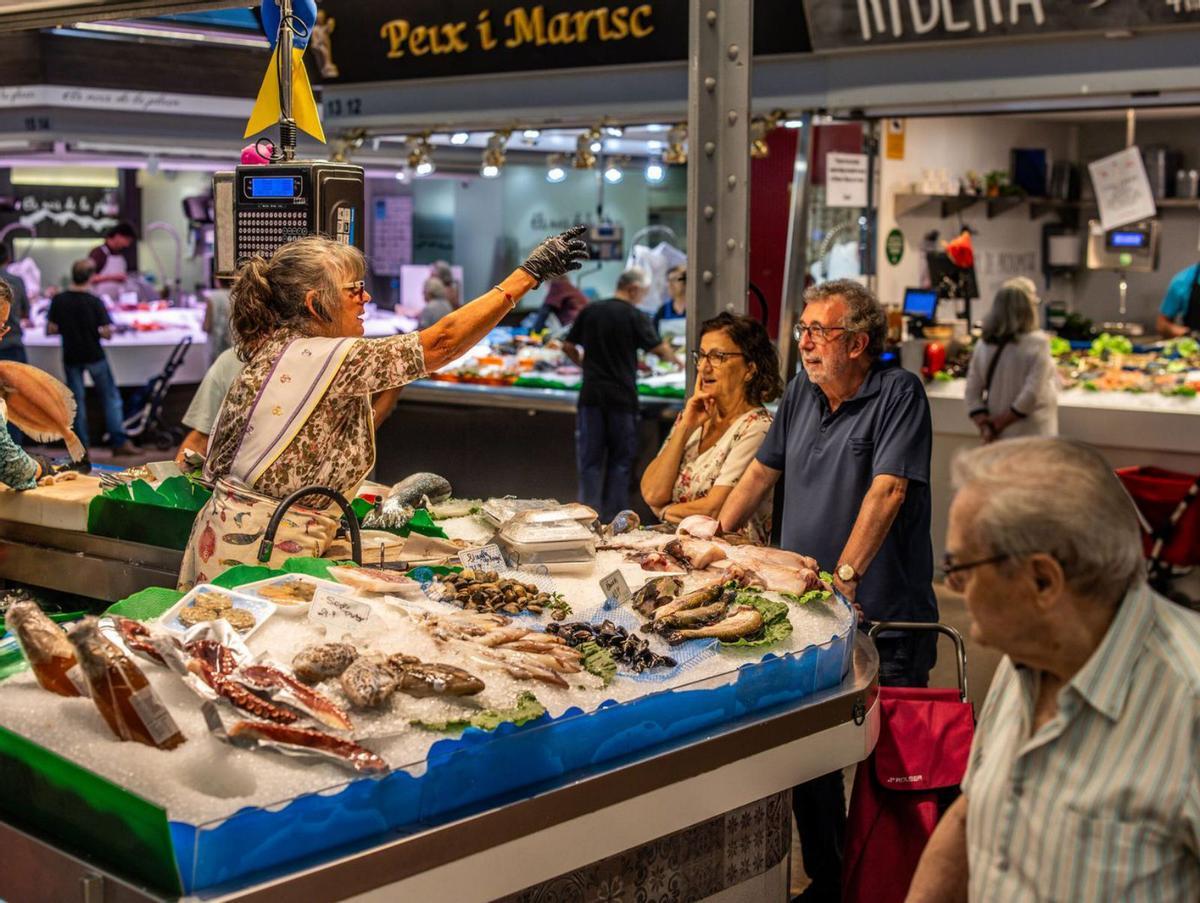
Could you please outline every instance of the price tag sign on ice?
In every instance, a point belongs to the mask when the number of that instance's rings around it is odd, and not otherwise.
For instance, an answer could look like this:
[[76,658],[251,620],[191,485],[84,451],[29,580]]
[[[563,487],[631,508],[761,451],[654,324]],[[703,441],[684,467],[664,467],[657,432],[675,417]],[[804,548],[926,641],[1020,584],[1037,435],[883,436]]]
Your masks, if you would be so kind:
[[505,571],[508,566],[499,546],[495,544],[490,544],[480,548],[464,550],[458,553],[458,557],[463,567],[472,569],[476,571]]
[[356,632],[364,628],[370,619],[372,610],[370,605],[320,587],[315,593],[308,612],[308,621],[325,628],[327,633]]
[[615,570],[600,580],[600,586],[605,595],[605,608],[610,609],[626,605],[632,600],[632,593],[624,576],[620,570]]
[[1133,145],[1117,153],[1090,163],[1088,167],[1098,204],[1102,226],[1106,231],[1144,219],[1155,216],[1157,208],[1139,148]]

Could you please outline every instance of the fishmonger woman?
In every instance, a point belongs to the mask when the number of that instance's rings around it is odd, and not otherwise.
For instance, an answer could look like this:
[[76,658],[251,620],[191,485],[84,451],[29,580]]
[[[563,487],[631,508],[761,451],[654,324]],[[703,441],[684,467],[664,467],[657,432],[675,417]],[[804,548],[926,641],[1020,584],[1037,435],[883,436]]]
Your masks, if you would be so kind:
[[[253,562],[266,527],[279,502],[297,489],[318,484],[351,495],[374,465],[375,453],[370,395],[403,386],[457,358],[483,338],[530,288],[580,266],[587,248],[578,237],[585,227],[576,227],[541,243],[518,269],[490,291],[419,332],[378,339],[363,339],[362,315],[370,295],[364,290],[364,259],[356,248],[313,235],[284,245],[269,259],[254,257],[241,267],[231,292],[231,327],[238,353],[247,363],[227,394],[210,439],[204,474],[215,483],[214,494],[196,519],[178,579],[181,590],[206,581],[236,564]],[[270,563],[274,566],[294,555],[321,556],[336,532],[340,511],[325,513],[330,501],[316,495],[289,509],[276,536]]]

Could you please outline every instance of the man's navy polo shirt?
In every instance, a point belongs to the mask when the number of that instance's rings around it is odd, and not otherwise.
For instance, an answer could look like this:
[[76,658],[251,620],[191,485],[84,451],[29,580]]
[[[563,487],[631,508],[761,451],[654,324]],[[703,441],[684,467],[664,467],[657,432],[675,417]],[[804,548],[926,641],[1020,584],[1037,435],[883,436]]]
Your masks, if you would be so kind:
[[758,462],[785,473],[781,547],[816,558],[823,570],[833,571],[853,528],[861,504],[875,476],[885,474],[909,479],[906,497],[889,532],[858,587],[856,599],[870,619],[936,621],[937,607],[932,585],[931,499],[929,485],[932,437],[930,408],[923,386],[915,375],[900,368],[872,368],[857,394],[832,411],[824,394],[802,370],[789,384],[770,429],[757,454]]

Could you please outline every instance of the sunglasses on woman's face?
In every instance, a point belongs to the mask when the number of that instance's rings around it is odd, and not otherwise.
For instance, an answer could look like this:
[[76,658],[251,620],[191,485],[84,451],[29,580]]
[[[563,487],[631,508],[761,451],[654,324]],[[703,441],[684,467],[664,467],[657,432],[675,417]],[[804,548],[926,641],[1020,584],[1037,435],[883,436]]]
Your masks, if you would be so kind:
[[345,283],[340,287],[349,292],[352,297],[356,299],[361,299],[365,292],[365,280],[358,280],[351,282]]

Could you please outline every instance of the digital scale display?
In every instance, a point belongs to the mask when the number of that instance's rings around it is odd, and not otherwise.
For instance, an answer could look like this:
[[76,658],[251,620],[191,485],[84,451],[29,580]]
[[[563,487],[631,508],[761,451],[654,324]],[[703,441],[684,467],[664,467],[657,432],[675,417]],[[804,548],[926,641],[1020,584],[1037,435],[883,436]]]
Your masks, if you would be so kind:
[[248,185],[247,193],[249,197],[260,199],[290,199],[296,197],[298,180],[290,177],[251,177],[246,180]]
[[1140,230],[1130,231],[1113,230],[1108,235],[1108,246],[1112,248],[1137,249],[1142,249],[1149,246],[1149,233]]

